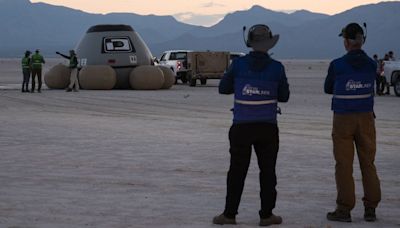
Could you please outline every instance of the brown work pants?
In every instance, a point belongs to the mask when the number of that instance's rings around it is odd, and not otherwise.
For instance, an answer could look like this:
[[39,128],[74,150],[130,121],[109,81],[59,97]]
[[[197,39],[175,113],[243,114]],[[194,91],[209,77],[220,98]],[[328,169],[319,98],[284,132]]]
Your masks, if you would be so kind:
[[353,175],[354,146],[356,148],[362,175],[362,180],[364,192],[363,202],[365,207],[369,207],[376,208],[381,199],[381,194],[380,183],[374,163],[376,151],[376,136],[374,114],[372,112],[368,113],[334,114],[332,134],[333,144],[333,151],[336,162],[335,170],[335,174],[337,190],[337,199],[336,201],[338,209],[351,211],[355,205],[355,187]]
[[70,89],[75,89],[75,91],[79,91],[79,87],[78,74],[78,69],[76,68],[72,68],[74,69],[71,69],[70,79],[70,83],[68,87]]

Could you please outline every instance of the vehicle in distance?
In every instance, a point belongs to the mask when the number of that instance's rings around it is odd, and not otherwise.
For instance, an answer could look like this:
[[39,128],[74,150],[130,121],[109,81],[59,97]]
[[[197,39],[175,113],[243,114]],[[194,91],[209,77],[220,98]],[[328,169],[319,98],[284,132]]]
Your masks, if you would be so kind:
[[170,50],[164,52],[158,61],[158,64],[161,65],[165,66],[171,69],[174,73],[176,78],[176,83],[179,78],[182,82],[183,83],[187,83],[187,56],[190,51],[191,53],[191,50]]
[[197,79],[201,80],[200,81],[201,85],[206,85],[208,79],[221,79],[230,64],[230,52],[214,51],[193,51],[187,53],[187,80],[190,86],[196,86]]
[[394,92],[396,96],[400,96],[400,61],[385,61],[384,64],[384,75],[388,84],[394,88]]
[[247,54],[240,52],[230,52],[230,64],[231,64],[233,60],[239,57],[245,56]]

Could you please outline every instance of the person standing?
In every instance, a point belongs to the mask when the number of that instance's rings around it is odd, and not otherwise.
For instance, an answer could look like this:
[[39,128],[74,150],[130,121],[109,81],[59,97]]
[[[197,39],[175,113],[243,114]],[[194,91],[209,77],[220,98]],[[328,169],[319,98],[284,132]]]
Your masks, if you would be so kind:
[[[388,95],[390,95],[390,85],[388,81],[384,75],[384,74],[382,74],[383,79],[382,80],[382,94],[384,89],[386,86],[386,92],[383,94]],[[395,60],[391,60],[390,53],[390,52],[386,54],[385,54],[383,59],[381,67],[382,69],[382,73],[385,73],[384,72],[384,67],[387,61],[393,61]],[[394,59],[393,55],[393,51],[392,54],[392,56]]]
[[380,96],[381,95],[383,95],[382,91],[383,91],[382,87],[384,86],[383,84],[383,80],[384,76],[382,77],[383,72],[383,68],[382,63],[384,63],[380,60],[379,59],[377,54],[374,54],[373,57],[373,59],[377,65],[376,78],[376,86],[375,93]]
[[332,212],[327,213],[327,219],[332,221],[351,222],[351,211],[355,205],[355,189],[353,175],[354,148],[356,148],[362,174],[362,179],[364,191],[364,219],[371,222],[376,220],[376,215],[375,210],[381,199],[381,192],[380,183],[374,163],[376,151],[376,140],[374,108],[374,82],[376,75],[376,70],[377,66],[374,60],[368,57],[362,49],[365,40],[363,28],[356,23],[350,23],[343,29],[341,34],[347,54],[340,58],[333,60],[330,64],[324,86],[325,93],[333,95],[332,101],[333,119],[332,137],[333,143],[333,154],[336,162],[335,169],[335,175],[337,191],[336,209]]
[[376,54],[374,54],[373,57],[374,60],[377,65],[376,78],[375,80],[376,84],[376,91],[375,91],[377,95],[382,95],[379,93],[380,81],[380,68],[377,66],[379,66],[379,62],[378,55]]
[[394,52],[393,51],[389,51],[388,54],[389,61],[396,61],[396,59],[394,55]]
[[67,59],[69,59],[69,67],[71,71],[70,78],[70,83],[66,90],[66,92],[71,92],[73,88],[75,93],[79,91],[78,72],[78,70],[77,65],[78,67],[78,62],[76,54],[74,50],[70,50],[70,56],[65,55],[60,53],[61,52],[57,52],[55,53]]
[[373,59],[378,65],[379,59],[377,54],[376,54],[373,55]]
[[38,79],[38,87],[37,91],[40,93],[41,93],[42,81],[42,64],[45,64],[45,61],[42,55],[40,54],[38,48],[35,52],[35,54],[33,54],[31,58],[32,62],[32,84],[31,93],[34,93],[35,85],[35,79],[36,75]]
[[277,194],[276,187],[277,183],[275,169],[279,145],[279,138],[277,122],[277,102],[288,102],[290,92],[284,67],[281,63],[271,58],[268,52],[278,41],[280,35],[273,35],[268,26],[260,24],[251,27],[248,34],[247,46],[254,50],[245,56],[236,58],[232,63],[219,83],[219,94],[234,94],[233,123],[229,131],[230,151],[230,166],[227,176],[227,190],[225,208],[223,213],[213,218],[213,224],[236,224],[236,217],[250,161],[253,146],[258,159],[260,188],[261,208],[259,212],[260,219],[259,226],[265,226],[282,223],[282,218],[271,213],[275,207]]
[[30,55],[31,53],[28,49],[25,53],[24,57],[22,58],[21,63],[23,74],[22,92],[29,92],[29,89],[28,89],[30,77],[31,71],[31,60]]

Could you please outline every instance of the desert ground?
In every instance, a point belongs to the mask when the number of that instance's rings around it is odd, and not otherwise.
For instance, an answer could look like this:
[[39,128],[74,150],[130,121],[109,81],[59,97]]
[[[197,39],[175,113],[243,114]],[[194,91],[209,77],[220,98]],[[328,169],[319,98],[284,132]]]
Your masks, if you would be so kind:
[[[102,91],[82,90],[78,93],[44,89],[42,93],[21,93],[20,88],[22,77],[18,59],[0,59],[0,227],[15,228],[68,228],[93,227],[110,228],[141,227],[220,227],[211,223],[212,217],[222,212],[224,206],[229,155],[228,131],[231,123],[232,96],[218,94],[218,80],[209,81],[207,86],[191,87],[179,84],[169,90],[149,91],[122,90]],[[377,140],[376,164],[382,187],[382,200],[377,210],[378,222],[368,223],[363,220],[363,214],[361,174],[356,156],[354,163],[357,203],[352,213],[353,223],[344,223],[326,221],[326,213],[334,209],[336,194],[331,136],[332,113],[330,109],[331,96],[323,93],[323,84],[329,61],[285,60],[285,65],[291,91],[290,102],[280,104],[283,113],[279,116],[280,140],[280,149],[277,162],[278,190],[277,206],[273,213],[283,216],[283,223],[280,227],[400,227],[400,98],[393,95],[377,97],[375,101]],[[258,227],[259,198],[258,167],[253,154],[237,219],[239,227]],[[62,60],[48,59],[44,72]]]

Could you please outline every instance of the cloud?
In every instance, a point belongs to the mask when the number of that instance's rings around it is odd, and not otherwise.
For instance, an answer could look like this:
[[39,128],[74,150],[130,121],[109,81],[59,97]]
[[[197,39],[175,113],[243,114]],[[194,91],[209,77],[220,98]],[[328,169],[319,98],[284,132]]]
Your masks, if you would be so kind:
[[213,2],[215,1],[212,1],[202,4],[201,5],[202,8],[206,8],[219,7],[225,7],[226,5],[218,3]]
[[184,23],[195,25],[207,26],[211,26],[216,24],[220,21],[222,20],[225,15],[226,14],[217,14],[211,15],[197,14],[190,12],[185,12],[181,13],[175,14],[173,16],[179,21],[183,22]]
[[276,11],[285,13],[290,14],[295,12],[299,10],[282,10],[284,9],[280,10],[279,9],[277,10]]

